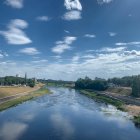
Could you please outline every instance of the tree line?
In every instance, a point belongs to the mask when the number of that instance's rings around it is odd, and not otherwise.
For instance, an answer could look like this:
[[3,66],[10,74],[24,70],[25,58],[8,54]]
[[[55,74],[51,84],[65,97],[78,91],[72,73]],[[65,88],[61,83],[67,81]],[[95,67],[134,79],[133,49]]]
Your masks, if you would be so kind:
[[102,79],[97,79],[97,78],[94,80],[91,79],[87,77],[83,78],[85,79],[79,78],[75,83],[75,88],[78,89],[91,89],[101,91],[106,90],[108,88],[108,84],[106,80]]
[[23,86],[24,85],[32,87],[36,86],[35,85],[35,79],[28,79],[20,77],[8,76],[4,76],[6,77],[0,77],[0,85],[3,86],[7,86],[22,85]]
[[111,84],[113,84],[115,86],[128,87],[132,87],[132,96],[139,97],[140,97],[140,75],[136,75],[134,76],[127,76],[120,78],[114,78],[106,80],[104,79],[99,78],[95,78],[95,80],[89,79],[91,78],[85,77],[84,79],[80,78],[75,82],[75,88],[80,89],[91,89],[99,91],[103,91],[107,89],[110,85]]

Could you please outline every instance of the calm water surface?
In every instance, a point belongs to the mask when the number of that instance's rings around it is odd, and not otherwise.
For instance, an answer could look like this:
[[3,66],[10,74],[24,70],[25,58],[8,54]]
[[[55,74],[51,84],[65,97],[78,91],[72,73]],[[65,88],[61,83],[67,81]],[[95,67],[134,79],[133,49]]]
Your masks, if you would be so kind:
[[0,140],[140,140],[140,129],[136,128],[135,126],[129,118],[128,114],[117,110],[114,106],[108,106],[104,104],[95,102],[95,101],[84,96],[80,94],[76,91],[72,89],[62,88],[53,88],[53,87],[49,89],[53,92],[53,94],[44,96],[34,100],[25,102],[25,103],[9,109],[0,113]]

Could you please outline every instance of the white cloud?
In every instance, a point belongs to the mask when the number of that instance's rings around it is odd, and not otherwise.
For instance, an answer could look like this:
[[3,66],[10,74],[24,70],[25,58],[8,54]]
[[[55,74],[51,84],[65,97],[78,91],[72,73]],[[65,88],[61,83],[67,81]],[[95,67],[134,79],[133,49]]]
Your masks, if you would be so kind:
[[119,42],[114,44],[117,46],[121,46],[134,45],[140,45],[140,42],[126,42],[128,43],[124,42]]
[[45,59],[40,60],[32,61],[32,63],[45,63],[49,61]]
[[[75,80],[80,77],[85,77],[86,75],[92,78],[97,77],[105,78],[114,77],[114,75],[117,77],[129,75],[139,74],[140,66],[140,51],[138,50],[130,50],[130,48],[122,47],[111,48],[107,47],[109,48],[103,48],[98,50],[90,51],[78,52],[80,53],[73,55],[75,56],[67,56],[67,59],[63,58],[63,56],[51,56],[58,59],[56,59],[50,63],[45,60],[41,59],[37,59],[35,62],[33,58],[33,60],[29,62],[21,62],[17,60],[16,63],[12,61],[2,62],[0,59],[0,73],[2,73],[2,75],[14,75],[17,73],[21,74],[19,75],[24,75],[25,70],[31,78],[35,76],[39,78],[56,79],[71,80]],[[65,38],[64,40],[57,42],[56,46],[61,44],[62,42],[73,43],[70,41],[65,41]],[[9,72],[9,68],[10,66],[10,70]],[[38,63],[41,62],[42,60],[42,63]],[[46,75],[47,72],[47,77]]]
[[3,54],[0,53],[0,58],[3,58]]
[[69,45],[73,43],[77,38],[78,37],[68,36],[64,38],[64,43]]
[[120,52],[125,50],[127,48],[125,47],[119,47],[115,48],[104,48],[99,51],[108,52]]
[[125,51],[124,54],[127,55],[131,55],[140,56],[140,51],[132,50],[130,51]]
[[58,60],[62,58],[60,55],[55,55],[57,56],[52,56],[50,57],[54,58]]
[[74,63],[78,63],[79,59],[80,61],[80,56],[76,55],[77,56],[73,56],[72,61]]
[[23,31],[23,29],[27,28],[28,27],[28,23],[26,21],[19,19],[14,19],[16,20],[11,20],[11,21],[8,25],[8,30],[6,31],[0,31],[0,35],[3,35],[7,41],[9,45],[10,44],[19,45],[28,44],[32,42]]
[[[2,74],[9,75],[13,75],[17,73],[21,73],[21,76],[24,71],[26,71],[30,77],[34,77],[35,76],[39,78],[56,79],[61,80],[59,79],[68,80],[75,80],[80,77],[85,77],[86,75],[92,78],[98,77],[105,78],[114,77],[114,75],[117,77],[129,75],[139,74],[140,64],[139,60],[140,58],[139,53],[140,55],[140,51],[132,50],[124,50],[117,52],[103,52],[99,50],[98,52],[94,51],[94,53],[92,52],[83,52],[80,54],[72,56],[67,63],[56,63],[60,60],[55,60],[55,62],[37,64],[39,63],[21,62],[17,62],[16,66],[13,62],[1,62],[0,65],[0,71]],[[62,62],[64,62],[63,60],[65,59],[61,58]],[[11,68],[9,72],[9,67]],[[46,74],[47,72],[47,76],[46,78]]]
[[109,32],[109,36],[113,37],[117,35],[117,33],[111,32]]
[[29,55],[33,55],[40,54],[40,52],[35,48],[26,48],[22,49],[18,52]]
[[56,46],[52,48],[52,51],[59,54],[63,53],[65,50],[70,50],[71,48],[71,46],[70,46],[77,38],[76,37],[68,36],[66,37],[65,37],[63,41],[58,41],[56,42]]
[[5,3],[10,6],[14,8],[19,8],[17,9],[23,8],[23,0],[6,0]]
[[82,6],[79,0],[65,0],[64,5],[68,11],[62,16],[62,19],[69,21],[72,20],[78,20],[82,18],[81,14],[82,8]]
[[76,10],[82,10],[82,6],[79,0],[65,0],[64,5],[65,6],[67,10],[71,10],[75,9]]
[[96,1],[100,4],[102,4],[106,3],[107,4],[113,1],[114,0],[98,0]]
[[46,22],[50,20],[51,19],[47,16],[40,16],[36,18],[38,19],[37,20],[41,21],[45,21]]
[[85,34],[84,37],[91,38],[96,38],[96,35],[92,34]]
[[69,45],[65,44],[59,44],[61,45],[57,45],[51,50],[55,53],[56,53],[60,54],[64,52],[66,50],[70,50],[71,48]]
[[0,50],[0,58],[8,57],[9,55],[7,53]]
[[72,20],[78,20],[82,18],[81,16],[81,12],[80,11],[72,10],[73,11],[69,11],[64,14],[62,18],[65,20],[69,21]]

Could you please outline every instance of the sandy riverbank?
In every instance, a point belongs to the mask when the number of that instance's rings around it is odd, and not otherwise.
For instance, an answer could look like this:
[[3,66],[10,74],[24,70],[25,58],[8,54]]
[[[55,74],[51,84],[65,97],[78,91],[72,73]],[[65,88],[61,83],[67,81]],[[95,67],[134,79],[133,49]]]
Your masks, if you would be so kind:
[[140,115],[140,106],[132,105],[125,105],[124,107],[128,112],[129,114],[133,116],[137,116]]

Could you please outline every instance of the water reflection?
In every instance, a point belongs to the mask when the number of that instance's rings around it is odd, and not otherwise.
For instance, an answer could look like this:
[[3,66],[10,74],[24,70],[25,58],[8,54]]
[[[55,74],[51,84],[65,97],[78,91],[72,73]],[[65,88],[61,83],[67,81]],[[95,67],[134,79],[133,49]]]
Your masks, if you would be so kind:
[[112,106],[108,106],[102,103],[98,103],[91,99],[80,94],[76,91],[72,89],[64,88],[55,88],[53,87],[49,89],[54,93],[52,94],[43,96],[31,101],[26,102],[18,106],[5,111],[0,113],[0,140],[40,140],[38,139],[45,140],[47,139],[52,140],[86,140],[84,139],[91,140],[96,139],[101,140],[105,139],[116,140],[139,140],[140,136],[140,132],[134,125],[130,119],[131,117],[125,112],[120,111],[116,109],[116,108]]
[[0,129],[0,139],[3,140],[18,140],[27,129],[28,127],[28,125],[23,123],[17,122],[8,122],[4,123],[4,124]]
[[58,112],[58,113],[53,114],[50,116],[51,118],[52,123],[55,130],[56,132],[57,130],[57,132],[61,137],[61,139],[66,140],[71,138],[75,135],[73,135],[74,133],[74,126],[71,124],[70,119],[67,118],[63,116]]

